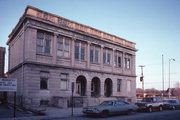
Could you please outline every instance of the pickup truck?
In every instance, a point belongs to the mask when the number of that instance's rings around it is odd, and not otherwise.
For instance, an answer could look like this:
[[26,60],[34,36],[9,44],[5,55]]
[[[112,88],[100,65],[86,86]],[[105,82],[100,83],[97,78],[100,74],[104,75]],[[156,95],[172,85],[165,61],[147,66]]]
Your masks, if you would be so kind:
[[160,97],[145,97],[147,98],[143,98],[141,102],[136,103],[136,104],[139,108],[140,111],[145,111],[143,110],[150,112],[155,111],[153,110],[157,110],[162,111],[163,109],[163,99]]

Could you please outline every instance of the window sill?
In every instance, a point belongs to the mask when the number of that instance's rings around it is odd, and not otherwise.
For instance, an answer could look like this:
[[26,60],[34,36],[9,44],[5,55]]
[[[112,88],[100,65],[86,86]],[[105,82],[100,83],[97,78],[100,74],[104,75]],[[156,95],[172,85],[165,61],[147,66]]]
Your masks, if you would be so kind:
[[50,57],[54,57],[50,54],[40,53],[36,53],[36,55],[45,56]]
[[110,64],[102,64],[107,67],[112,67],[112,65]]
[[89,63],[95,65],[100,65],[100,63],[92,62]]
[[48,89],[39,89],[42,91],[48,91]]
[[65,59],[70,60],[70,57],[63,57],[57,56],[58,59]]

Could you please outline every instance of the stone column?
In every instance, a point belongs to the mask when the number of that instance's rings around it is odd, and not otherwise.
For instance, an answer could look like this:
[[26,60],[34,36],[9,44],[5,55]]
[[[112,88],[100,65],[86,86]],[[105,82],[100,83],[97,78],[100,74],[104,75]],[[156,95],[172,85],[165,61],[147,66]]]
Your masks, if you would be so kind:
[[74,64],[74,50],[75,42],[75,38],[72,38],[71,51],[71,65],[73,68]]
[[52,50],[53,60],[53,64],[56,64],[57,60],[57,38],[58,34],[54,33],[53,40],[52,44],[53,42]]
[[100,54],[100,59],[101,69],[102,71],[103,65],[103,51],[104,45],[101,45]]
[[125,60],[124,62],[125,58],[125,52],[122,52],[122,72],[124,75],[125,66],[124,64]]
[[90,43],[91,45],[90,41],[88,41],[87,50],[86,54],[87,52],[87,68],[90,68]]
[[114,60],[115,52],[115,48],[113,48],[112,61],[112,73],[114,70],[114,63],[115,65]]

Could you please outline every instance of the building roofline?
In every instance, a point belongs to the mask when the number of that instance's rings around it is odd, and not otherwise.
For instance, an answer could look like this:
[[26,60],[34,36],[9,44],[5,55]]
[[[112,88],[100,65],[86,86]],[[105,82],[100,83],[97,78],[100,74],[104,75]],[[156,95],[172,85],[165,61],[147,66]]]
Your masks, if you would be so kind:
[[[119,37],[115,35],[110,34],[100,30],[94,28],[77,22],[70,20],[54,14],[44,11],[32,6],[28,5],[25,10],[23,14],[20,18],[17,25],[16,25],[12,31],[9,35],[9,40],[7,41],[7,45],[11,40],[11,38],[15,32],[20,26],[21,24],[24,20],[26,15],[29,15],[40,18],[45,20],[45,16],[44,18],[45,14],[47,18],[46,19],[46,20],[56,23],[57,25],[60,19],[62,23],[63,22],[65,22],[61,24],[65,24],[65,26],[75,29],[80,30],[84,32],[88,32],[89,33],[103,38],[108,39],[112,41],[118,42],[131,47],[135,48],[136,43],[129,41],[125,39]],[[44,15],[40,17],[37,15],[38,13]]]

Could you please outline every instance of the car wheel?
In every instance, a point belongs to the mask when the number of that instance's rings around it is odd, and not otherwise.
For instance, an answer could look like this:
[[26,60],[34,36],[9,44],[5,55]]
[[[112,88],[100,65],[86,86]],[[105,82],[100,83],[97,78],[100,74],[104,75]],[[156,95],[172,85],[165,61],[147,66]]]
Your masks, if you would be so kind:
[[130,115],[132,112],[132,110],[128,110],[127,113],[127,115]]
[[109,116],[109,111],[105,110],[103,112],[102,110],[101,117],[103,117],[104,118]]
[[172,110],[175,110],[176,109],[175,106],[172,106]]
[[151,114],[152,110],[152,107],[149,107],[148,109],[148,113],[149,111]]
[[159,106],[159,111],[163,111],[163,107],[161,106]]

